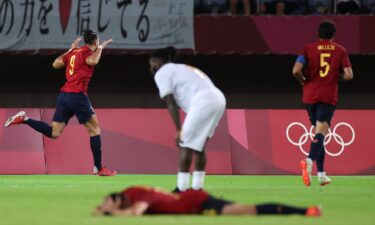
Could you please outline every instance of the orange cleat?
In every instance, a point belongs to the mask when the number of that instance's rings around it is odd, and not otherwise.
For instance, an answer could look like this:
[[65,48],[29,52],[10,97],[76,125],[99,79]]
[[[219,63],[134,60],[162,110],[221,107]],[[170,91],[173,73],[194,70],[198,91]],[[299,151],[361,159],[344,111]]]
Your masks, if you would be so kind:
[[118,173],[116,171],[112,171],[105,167],[103,167],[103,168],[96,173],[96,175],[94,172],[94,175],[103,176],[114,176]]
[[308,217],[318,217],[322,216],[322,210],[321,206],[311,206],[313,207],[309,207],[306,212],[305,216]]
[[300,162],[300,166],[302,171],[302,179],[305,185],[305,186],[309,187],[311,184],[311,177],[312,163],[311,159],[305,159]]
[[4,125],[4,127],[8,127],[12,125],[20,124],[24,123],[26,116],[25,112],[23,111],[18,112],[16,115],[15,115],[7,119],[7,120]]

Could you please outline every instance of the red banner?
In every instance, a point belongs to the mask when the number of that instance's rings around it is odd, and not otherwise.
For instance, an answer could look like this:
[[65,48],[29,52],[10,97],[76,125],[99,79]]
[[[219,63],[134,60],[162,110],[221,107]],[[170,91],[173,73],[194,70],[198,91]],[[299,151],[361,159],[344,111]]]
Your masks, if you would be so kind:
[[[227,110],[214,136],[207,146],[208,159],[207,172],[211,174],[300,174],[298,163],[309,152],[309,145],[313,136],[313,130],[307,119],[307,113],[303,110]],[[162,173],[167,174],[177,172],[178,152],[174,144],[175,128],[166,109],[98,109],[96,111],[101,125],[103,149],[103,160],[105,165],[116,170],[121,173]],[[87,131],[73,118],[59,140],[51,140],[43,137],[26,125],[14,126],[7,128],[0,127],[0,174],[86,174],[92,172],[92,159]],[[375,110],[337,110],[330,131],[325,140],[327,154],[326,159],[326,170],[328,174],[337,175],[362,174],[375,174],[375,155],[370,128],[375,126]],[[54,110],[50,109],[41,110],[27,109],[27,113],[30,117],[43,120],[50,123]],[[18,111],[14,109],[0,109],[0,124],[4,123],[7,117]]]
[[298,54],[305,44],[318,40],[317,31],[319,23],[327,19],[332,20],[336,23],[337,29],[335,41],[347,48],[348,52],[352,54],[365,53],[375,53],[375,48],[373,42],[375,35],[375,31],[372,27],[375,22],[375,16],[350,16],[346,15],[344,16],[253,16],[249,17],[243,16],[222,16],[218,17],[208,16],[195,16],[195,26],[196,48],[198,52],[209,53],[213,52],[220,53],[227,53],[231,52],[240,53],[256,53],[261,54],[265,53],[280,54]]

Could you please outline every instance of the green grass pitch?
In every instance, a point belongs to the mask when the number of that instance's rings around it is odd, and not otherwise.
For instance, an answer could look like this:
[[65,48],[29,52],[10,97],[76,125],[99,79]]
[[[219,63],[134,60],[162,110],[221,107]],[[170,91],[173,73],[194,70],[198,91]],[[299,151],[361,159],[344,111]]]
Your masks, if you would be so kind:
[[204,225],[208,224],[217,225],[255,224],[300,225],[309,224],[330,225],[375,224],[375,176],[362,176],[332,177],[334,183],[325,187],[318,187],[315,176],[313,186],[309,188],[303,186],[299,176],[207,176],[205,188],[214,195],[239,202],[252,204],[266,202],[278,202],[303,206],[322,204],[325,214],[320,218],[307,218],[299,216],[264,216],[260,217],[240,216],[211,217],[207,216],[148,216],[136,218],[121,218],[95,217],[91,215],[91,211],[95,205],[101,201],[102,196],[113,191],[118,191],[130,185],[142,185],[157,186],[171,190],[175,185],[175,175],[120,175],[113,177],[50,175],[33,175],[31,176],[0,176],[0,225],[11,225],[15,224],[24,225],[32,224],[39,225],[98,225],[127,224],[142,225],[146,224],[175,225],[181,224],[192,225]]

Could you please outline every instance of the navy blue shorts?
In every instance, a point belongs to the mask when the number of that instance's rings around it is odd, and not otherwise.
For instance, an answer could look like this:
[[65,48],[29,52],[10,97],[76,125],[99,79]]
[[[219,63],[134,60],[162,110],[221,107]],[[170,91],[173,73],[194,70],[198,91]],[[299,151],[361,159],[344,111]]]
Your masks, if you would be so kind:
[[82,93],[72,93],[60,92],[57,99],[57,105],[55,113],[53,119],[54,122],[65,122],[67,125],[71,117],[76,116],[80,124],[84,124],[90,120],[93,114],[95,114],[90,102],[89,97]]
[[316,126],[316,121],[322,122],[326,122],[330,125],[333,117],[336,106],[324,103],[318,103],[314,104],[309,104],[307,105],[307,109],[310,121],[313,126]]
[[217,215],[221,214],[224,207],[225,206],[231,204],[233,204],[233,202],[227,201],[222,199],[218,199],[214,197],[210,196],[209,197],[202,205],[201,208],[201,214],[208,215]]

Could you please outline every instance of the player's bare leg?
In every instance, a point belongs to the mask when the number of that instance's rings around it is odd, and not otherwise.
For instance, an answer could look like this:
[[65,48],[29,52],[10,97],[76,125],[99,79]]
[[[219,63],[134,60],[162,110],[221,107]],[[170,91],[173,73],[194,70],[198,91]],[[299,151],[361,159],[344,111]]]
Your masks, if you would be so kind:
[[207,162],[205,150],[204,149],[200,152],[201,151],[194,151],[195,163],[195,171],[193,172],[192,187],[195,190],[203,189],[204,184],[205,172],[206,162]]
[[35,120],[28,117],[24,111],[20,111],[15,115],[9,118],[8,119],[4,125],[6,127],[12,126],[13,125],[26,124],[30,126],[32,128],[45,136],[53,139],[57,139],[61,134],[66,126],[65,122],[52,122],[51,126],[46,123],[42,121]]
[[198,171],[203,171],[205,170],[206,162],[207,162],[205,150],[202,150],[202,152],[196,151],[194,151],[195,159],[195,170]]
[[246,205],[235,203],[233,204],[229,204],[224,206],[222,210],[222,215],[286,215],[295,214],[304,215],[310,217],[318,217],[322,215],[322,209],[318,206],[314,206],[307,208],[302,208],[291,206],[280,204],[272,204],[274,203],[268,204]]
[[315,132],[316,134],[321,133],[324,135],[326,135],[328,132],[329,128],[329,124],[327,122],[323,122],[317,121],[316,123]]
[[205,147],[209,139],[207,139],[205,143],[204,147],[202,151],[194,151],[195,155],[195,170],[198,171],[204,171],[206,166],[207,160],[206,156]]
[[54,139],[55,139],[59,138],[62,133],[64,130],[66,126],[66,123],[64,122],[57,122],[53,121],[52,124],[52,134],[51,138]]
[[181,147],[180,150],[179,167],[179,171],[184,172],[189,172],[190,170],[191,162],[192,164],[193,151],[192,149],[186,148]]
[[174,191],[174,192],[185,191],[190,187],[190,168],[192,161],[193,154],[193,150],[188,148],[180,147],[179,170],[177,177],[177,187]]
[[254,206],[240,204],[234,203],[236,204],[229,204],[223,207],[222,214],[225,215],[256,215],[257,213],[256,207]]
[[90,137],[94,136],[102,134],[101,133],[101,132],[98,120],[96,115],[94,114],[93,114],[89,121],[84,124],[85,127],[89,133]]
[[116,171],[112,171],[102,166],[101,160],[102,158],[101,143],[101,139],[100,135],[101,133],[99,123],[96,115],[94,114],[93,114],[89,121],[84,124],[90,136],[90,145],[92,152],[94,160],[94,172],[92,172],[96,175],[103,176],[112,176],[116,174]]

